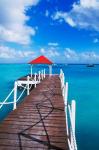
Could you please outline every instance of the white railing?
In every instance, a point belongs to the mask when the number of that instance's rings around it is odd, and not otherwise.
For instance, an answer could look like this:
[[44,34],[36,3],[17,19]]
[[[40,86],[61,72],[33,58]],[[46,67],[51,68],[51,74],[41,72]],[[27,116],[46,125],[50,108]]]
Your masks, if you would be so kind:
[[[40,83],[42,79],[43,80],[45,77],[45,69],[40,71],[37,73],[39,74],[35,73],[33,77],[27,76],[27,80],[21,80],[15,81],[14,86],[14,88],[12,90],[5,99],[4,101],[0,102],[0,109],[5,105],[13,104],[13,110],[16,109],[17,102],[18,102],[25,92],[26,91],[27,91],[27,95],[31,94],[30,93],[30,90],[32,87],[33,84],[36,89],[36,85]],[[19,96],[18,95],[18,86],[23,88],[23,89]],[[10,97],[12,97],[13,95],[13,101],[8,101]]]
[[[71,105],[68,103],[68,82],[65,83],[65,76],[63,71],[61,68],[60,72],[60,76],[61,84],[62,93],[64,101],[65,109],[66,123],[67,132],[68,142],[69,150],[77,150],[76,138],[75,133],[75,116],[76,108],[76,104],[75,100],[72,100]],[[70,121],[70,126],[69,123],[69,119]]]

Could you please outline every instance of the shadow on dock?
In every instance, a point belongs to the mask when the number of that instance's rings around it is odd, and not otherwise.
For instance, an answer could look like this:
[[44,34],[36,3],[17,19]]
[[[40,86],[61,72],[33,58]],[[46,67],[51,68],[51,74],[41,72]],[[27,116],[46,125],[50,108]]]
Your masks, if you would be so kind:
[[7,150],[50,150],[48,149],[55,150],[68,150],[67,136],[66,133],[66,124],[64,108],[63,96],[62,95],[61,86],[59,77],[57,75],[50,77],[47,76],[40,84],[39,83],[35,89],[31,90],[30,95],[24,98],[24,100],[17,108],[17,109],[10,113],[8,117],[0,124],[0,150],[4,149]]

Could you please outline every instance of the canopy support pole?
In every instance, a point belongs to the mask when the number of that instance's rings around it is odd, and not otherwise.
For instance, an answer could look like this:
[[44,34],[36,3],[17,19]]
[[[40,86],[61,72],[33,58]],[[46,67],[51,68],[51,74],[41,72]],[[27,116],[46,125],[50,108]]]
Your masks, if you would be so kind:
[[32,73],[33,75],[32,70],[32,64],[31,67],[31,79],[32,77]]
[[49,65],[49,76],[52,76],[52,65]]

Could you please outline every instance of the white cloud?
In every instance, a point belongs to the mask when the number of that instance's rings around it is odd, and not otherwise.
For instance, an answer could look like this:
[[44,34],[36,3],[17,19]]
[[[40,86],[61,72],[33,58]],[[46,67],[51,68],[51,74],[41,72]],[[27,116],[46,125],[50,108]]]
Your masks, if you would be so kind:
[[40,52],[43,54],[47,53],[46,52],[44,48],[41,48]]
[[6,46],[0,46],[0,58],[4,59],[8,59],[19,58],[26,58],[32,56],[30,55],[34,55],[34,52],[29,50],[27,51],[17,50],[10,48]]
[[31,26],[26,25],[26,21],[28,21],[30,19],[27,15],[26,17],[26,12],[32,5],[36,5],[39,1],[40,0],[9,0],[11,1],[5,0],[1,0],[0,3],[0,40],[10,42],[15,42],[21,44],[29,44],[30,42],[30,37],[34,35],[35,35],[35,28],[29,27]]
[[56,51],[54,47],[50,47],[50,48],[46,50],[43,48],[42,47],[40,51],[41,53],[41,54],[51,57],[55,57],[60,56],[60,54],[57,50]]
[[68,48],[63,49],[63,51],[61,48],[61,52],[58,51],[54,48],[56,47],[49,47],[51,48],[47,48],[47,51],[45,48],[41,48],[40,51],[40,53],[52,59],[57,60],[57,62],[73,63],[99,63],[99,53],[91,50],[86,51],[82,52],[81,52]]
[[90,8],[91,7],[95,7],[97,4],[97,0],[80,0],[80,2],[81,6]]
[[60,44],[56,43],[53,43],[49,42],[48,45],[51,46],[58,46]]
[[68,17],[67,16],[66,22],[67,20],[67,23],[73,27],[77,26],[76,25],[72,18]]
[[47,9],[45,12],[45,16],[48,17],[49,15],[49,11]]
[[64,52],[65,57],[66,61],[66,62],[81,63],[93,63],[98,62],[99,64],[99,53],[97,53],[93,51],[89,51],[81,52],[81,53],[76,51],[69,48],[66,48]]
[[99,39],[97,38],[96,37],[93,41],[93,43],[99,43]]
[[99,1],[97,0],[80,0],[80,2],[79,3],[75,3],[74,2],[73,7],[70,12],[59,12],[59,11],[53,16],[52,17],[53,20],[57,20],[64,19],[64,21],[70,25],[70,26],[75,27],[94,30],[97,31],[99,31]]
[[48,55],[51,57],[55,57],[60,55],[58,51],[51,49],[48,51]]

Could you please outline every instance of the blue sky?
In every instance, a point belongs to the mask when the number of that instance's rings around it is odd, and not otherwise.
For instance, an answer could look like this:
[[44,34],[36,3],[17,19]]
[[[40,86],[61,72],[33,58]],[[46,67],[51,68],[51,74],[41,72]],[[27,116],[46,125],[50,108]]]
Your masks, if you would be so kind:
[[55,62],[62,63],[99,63],[99,0],[14,0],[16,1],[10,0],[1,0],[0,3],[0,63],[12,63],[21,62],[19,63],[27,62],[36,57],[40,55],[45,55],[50,59]]

